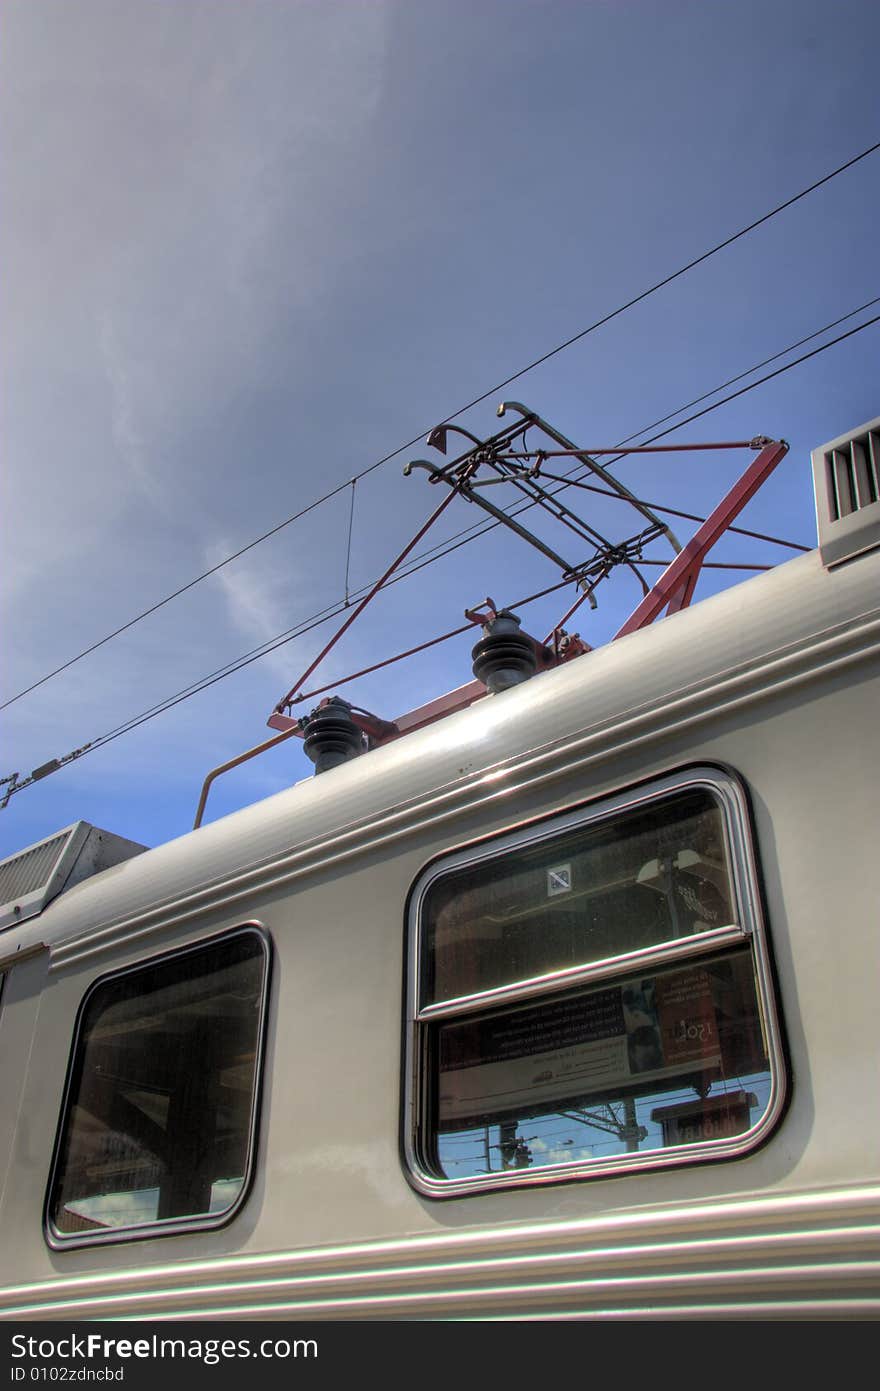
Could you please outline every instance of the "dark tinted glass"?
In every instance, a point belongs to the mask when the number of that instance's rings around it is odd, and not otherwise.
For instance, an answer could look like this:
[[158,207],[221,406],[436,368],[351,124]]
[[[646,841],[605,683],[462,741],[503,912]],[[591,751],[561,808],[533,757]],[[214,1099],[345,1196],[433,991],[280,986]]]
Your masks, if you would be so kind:
[[251,1146],[267,948],[257,932],[245,931],[99,983],[87,1002],[78,1037],[50,1215],[58,1234],[73,1234],[223,1213],[234,1205],[246,1179]]
[[733,923],[734,901],[719,807],[708,790],[696,788],[602,820],[442,876],[426,891],[422,1004],[449,1000],[569,967],[584,965]]

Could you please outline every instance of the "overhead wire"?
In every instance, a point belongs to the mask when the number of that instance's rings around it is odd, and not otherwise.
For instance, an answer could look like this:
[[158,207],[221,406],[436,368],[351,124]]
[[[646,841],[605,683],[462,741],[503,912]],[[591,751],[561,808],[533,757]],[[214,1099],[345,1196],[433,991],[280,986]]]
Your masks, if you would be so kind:
[[[657,425],[673,418],[700,401],[708,399],[735,382],[741,380],[816,338],[865,309],[880,302],[877,297],[756,364],[656,421],[622,439],[614,448],[621,449]],[[811,357],[877,321],[874,317],[850,332],[833,340],[811,353],[722,400],[684,421],[678,421],[666,430],[649,437],[643,444],[651,444],[693,421]],[[585,483],[575,476],[583,466],[578,464],[560,478],[542,469],[542,476],[560,482],[561,487],[551,492],[553,496],[570,486],[576,486],[599,495],[619,500],[619,495],[597,485]],[[729,532],[802,552],[811,548],[790,540],[731,525]],[[474,523],[454,534],[453,540],[464,538],[463,542],[479,538],[501,525],[499,521]],[[700,523],[706,518],[641,498],[641,502],[656,512]],[[535,503],[527,502],[507,510],[510,515],[516,517],[529,510]],[[427,556],[445,546],[444,541],[418,554]],[[618,462],[626,456],[625,451],[609,462]]]
[[356,479],[351,479],[351,492],[346,550],[345,578],[344,582],[345,604],[349,604],[349,593],[352,545],[355,504],[355,497]]
[[[880,314],[867,320],[861,324],[745,387],[657,433],[642,442],[643,446],[654,443],[789,370],[797,366],[880,321]],[[570,486],[577,486],[613,498],[619,496],[595,485],[586,484],[575,476],[579,470],[589,466],[580,464],[572,468],[560,481],[560,487],[549,492],[552,497]],[[727,529],[733,533],[769,542],[801,551],[810,549],[788,540],[732,526]],[[477,539],[502,524],[499,520],[487,523],[476,523],[456,536],[467,536],[468,540]],[[699,522],[706,520],[698,516],[639,499],[655,511]],[[614,447],[622,451],[607,462],[607,468],[627,457],[627,451],[621,446],[635,439],[652,426],[647,426],[631,435]],[[534,502],[526,502],[518,507],[509,509],[509,515],[516,517],[534,506]],[[803,343],[819,336],[834,325],[830,324],[799,341]],[[798,345],[794,344],[764,362],[773,361],[793,350]],[[749,375],[763,364],[758,364],[747,372],[739,374],[724,385]],[[715,391],[706,393],[699,400],[705,399],[724,387],[720,386]],[[849,314],[833,322],[839,323],[853,316]],[[872,304],[880,302],[878,298],[867,303]],[[545,477],[553,476],[542,470]],[[684,405],[681,410],[689,409]]]
[[[747,393],[842,342],[880,321],[880,315],[876,315],[866,321],[807,353],[725,397],[652,436],[644,443],[653,443]],[[610,463],[618,462],[626,456],[626,450],[622,450],[616,459],[611,459]]]
[[[444,421],[452,421],[626,312],[783,212],[880,149],[879,140],[811,184],[617,307],[444,417]],[[159,600],[0,704],[1,711],[63,672],[276,534],[420,442],[428,431],[423,430],[376,461],[279,523]]]
[[[342,599],[304,620],[302,624],[272,639],[188,686],[175,694],[62,758],[43,765],[48,772],[97,749],[240,670],[299,636],[303,635],[343,612],[347,601]],[[702,416],[812,358],[880,321],[877,315],[798,359],[698,412],[687,421],[670,427],[652,438],[658,439]],[[385,587],[389,588],[448,555],[502,523],[495,521],[489,523],[478,532],[454,538],[433,554],[414,557],[411,564],[394,575]],[[6,794],[0,806],[6,806],[12,795],[40,779],[34,773],[29,778],[13,785]],[[354,599],[369,591],[370,585],[364,585],[355,593]],[[524,511],[532,503],[526,503],[517,511]],[[577,480],[570,479],[563,487],[568,486]],[[455,631],[446,637],[458,635]]]
[[798,348],[836,327],[875,305],[880,303],[880,296],[873,298],[851,311],[767,358],[756,364],[746,371],[736,374],[709,392],[704,393],[685,404],[678,409],[654,421],[620,441],[618,447],[631,443],[640,436],[670,420],[722,391],[794,351]]

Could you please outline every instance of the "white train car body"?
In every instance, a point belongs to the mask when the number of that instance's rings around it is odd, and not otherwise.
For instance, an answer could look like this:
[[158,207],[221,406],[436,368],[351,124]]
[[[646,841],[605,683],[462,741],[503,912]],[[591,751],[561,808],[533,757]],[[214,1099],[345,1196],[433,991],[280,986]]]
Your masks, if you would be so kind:
[[[85,879],[3,933],[0,1015],[0,1315],[6,1318],[269,1318],[876,1317],[880,1311],[880,1109],[878,1105],[877,713],[880,708],[880,548],[826,567],[817,550],[258,804]],[[633,1050],[649,1031],[661,1051],[645,1063]]]

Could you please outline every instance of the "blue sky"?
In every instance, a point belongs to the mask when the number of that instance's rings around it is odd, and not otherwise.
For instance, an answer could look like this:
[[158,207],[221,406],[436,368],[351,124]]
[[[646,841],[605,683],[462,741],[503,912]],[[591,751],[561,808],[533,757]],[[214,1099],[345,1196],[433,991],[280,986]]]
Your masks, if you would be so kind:
[[[876,73],[880,10],[866,0],[701,0],[399,2],[274,0],[6,0],[0,11],[2,178],[2,689],[4,700],[203,570],[879,139]],[[879,294],[880,151],[747,237],[520,380],[509,390],[585,446],[609,445]],[[349,499],[342,494],[3,712],[1,776],[64,755],[341,597],[345,574]],[[153,845],[187,830],[206,770],[266,737],[265,716],[330,634],[323,627],[15,796],[0,817],[0,854],[7,854],[79,818]],[[878,413],[878,325],[683,430],[681,440],[785,436],[792,451],[742,522],[809,545],[815,539],[809,449]],[[555,578],[512,539],[493,535],[391,590],[333,656],[327,680],[459,624],[462,607],[489,594],[505,603]],[[403,479],[402,464],[425,448],[413,448],[358,484],[351,554],[352,586],[373,579],[437,501],[421,476]],[[619,466],[620,477],[651,499],[705,513],[731,482],[746,456],[663,456]],[[470,679],[467,639],[342,692],[389,717]],[[311,772],[297,743],[217,784],[209,816],[255,800]],[[578,627],[593,644],[606,639],[638,597],[622,577]],[[495,428],[494,397],[462,418],[479,435]],[[523,613],[525,625],[543,633],[565,604]],[[726,539],[724,559],[784,559]],[[473,520],[462,502],[442,522],[447,537]]]

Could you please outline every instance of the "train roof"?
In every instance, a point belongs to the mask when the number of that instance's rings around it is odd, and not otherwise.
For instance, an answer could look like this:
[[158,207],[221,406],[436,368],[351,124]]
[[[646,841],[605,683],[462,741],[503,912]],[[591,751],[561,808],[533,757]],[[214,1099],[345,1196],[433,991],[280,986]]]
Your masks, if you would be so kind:
[[393,842],[429,817],[440,822],[503,793],[514,770],[545,768],[587,753],[594,766],[627,743],[661,737],[664,728],[738,707],[773,684],[796,676],[799,664],[814,668],[823,651],[851,650],[857,657],[877,648],[880,625],[880,548],[830,570],[812,551],[499,694],[158,847],[114,864],[55,897],[38,915],[7,928],[0,939],[0,962],[45,943],[59,961],[101,949],[117,936],[153,931],[164,918],[199,917],[221,900],[239,899],[244,918],[255,893],[294,879],[321,864],[342,870],[351,857]]

